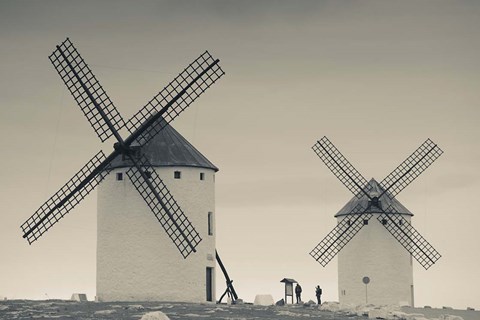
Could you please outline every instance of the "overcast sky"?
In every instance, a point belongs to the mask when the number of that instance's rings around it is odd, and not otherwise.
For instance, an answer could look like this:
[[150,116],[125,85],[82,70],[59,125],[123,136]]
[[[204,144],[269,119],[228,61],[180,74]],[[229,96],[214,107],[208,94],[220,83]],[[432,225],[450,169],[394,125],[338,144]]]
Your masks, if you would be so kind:
[[[46,57],[67,37],[71,38],[125,119],[130,117],[206,48],[220,60],[226,75],[174,122],[174,126],[220,169],[216,177],[217,247],[240,296],[251,302],[257,293],[271,293],[277,301],[283,296],[282,277],[291,277],[302,283],[305,298],[314,298],[314,285],[321,284],[325,300],[338,300],[336,259],[324,269],[307,254],[335,225],[334,215],[352,196],[310,149],[325,134],[366,178],[383,179],[427,138],[433,139],[446,153],[397,197],[414,215],[412,223],[443,256],[428,272],[415,262],[414,275],[416,305],[480,307],[480,244],[478,197],[480,193],[480,105],[479,101],[480,69],[480,1],[58,1],[0,1],[0,182],[0,296],[15,298],[69,298],[72,292],[86,292],[91,300],[95,294],[96,197],[94,193],[31,247],[22,237],[19,226],[100,149],[109,154],[113,139],[101,145]],[[224,291],[222,276],[218,274],[218,294]]]

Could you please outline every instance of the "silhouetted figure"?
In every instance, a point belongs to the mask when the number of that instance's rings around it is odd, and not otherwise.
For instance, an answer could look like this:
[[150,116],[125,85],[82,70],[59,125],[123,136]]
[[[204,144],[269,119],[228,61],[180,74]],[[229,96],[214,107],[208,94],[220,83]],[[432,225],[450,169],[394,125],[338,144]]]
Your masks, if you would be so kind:
[[317,296],[317,301],[318,305],[321,305],[321,298],[322,290],[318,284],[316,288],[315,287],[316,298]]
[[295,286],[296,299],[298,305],[301,301],[301,294],[302,290],[301,286],[297,283],[296,288]]

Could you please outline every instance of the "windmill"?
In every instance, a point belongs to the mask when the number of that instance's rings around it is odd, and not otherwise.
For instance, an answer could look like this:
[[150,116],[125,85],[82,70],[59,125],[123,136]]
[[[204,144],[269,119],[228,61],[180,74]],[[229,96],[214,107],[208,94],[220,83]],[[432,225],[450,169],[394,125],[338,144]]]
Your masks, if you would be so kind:
[[[71,41],[67,37],[48,57],[58,73],[96,133],[102,142],[114,135],[116,141],[113,152],[107,157],[101,150],[57,192],[49,199],[28,219],[21,226],[23,236],[30,245],[60,220],[105,179],[110,172],[119,170],[114,164],[124,160],[129,164],[126,173],[133,187],[146,204],[142,204],[158,221],[173,245],[166,245],[156,242],[156,247],[166,247],[181,254],[176,257],[158,257],[174,268],[182,269],[178,261],[186,259],[192,252],[197,252],[198,246],[202,239],[199,233],[191,222],[192,217],[185,214],[162,179],[160,170],[152,165],[147,155],[142,152],[164,131],[175,132],[168,124],[173,120],[224,74],[219,64],[219,60],[213,58],[207,50],[191,63],[172,81],[131,118],[125,122],[100,84]],[[144,290],[141,295],[121,296],[125,300],[138,298],[149,299],[153,294]],[[192,297],[172,296],[172,300],[206,300],[196,296]],[[118,131],[126,126],[130,135],[124,140]],[[215,253],[215,243],[212,239],[209,249],[212,257]],[[210,290],[212,291],[214,275],[211,269],[210,274]],[[198,285],[205,289],[206,285],[202,276]],[[199,264],[194,255],[190,264]],[[161,265],[156,265],[157,273],[161,270]],[[124,243],[117,243],[116,247],[124,246]],[[189,278],[180,273],[179,277]],[[198,279],[198,273],[192,276]],[[117,171],[116,178],[120,177]]]
[[394,304],[405,303],[413,306],[414,301],[413,290],[413,276],[412,257],[426,269],[430,268],[441,256],[411,224],[411,213],[395,197],[435,161],[443,152],[435,143],[428,139],[401,164],[379,183],[374,179],[367,181],[350,163],[330,141],[327,137],[323,137],[312,148],[330,170],[355,196],[336,215],[338,221],[337,225],[309,254],[324,267],[338,254],[339,299],[341,303],[363,304],[367,302],[377,304]]

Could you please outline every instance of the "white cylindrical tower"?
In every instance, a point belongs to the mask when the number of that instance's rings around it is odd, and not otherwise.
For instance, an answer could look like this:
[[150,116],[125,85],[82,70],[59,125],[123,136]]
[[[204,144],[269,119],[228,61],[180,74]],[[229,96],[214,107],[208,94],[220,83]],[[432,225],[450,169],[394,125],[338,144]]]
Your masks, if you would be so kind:
[[[368,222],[364,221],[363,227],[338,254],[338,286],[340,303],[359,305],[368,303],[378,305],[414,305],[412,256],[387,230],[381,223],[391,223],[388,219],[384,221],[377,220],[381,213],[378,208],[372,206],[370,212],[373,216]],[[383,209],[391,205],[400,213],[391,217],[399,222],[400,216],[409,223],[413,214],[395,199],[391,200],[385,195],[380,201]],[[335,216],[339,222],[345,219],[354,219],[355,217],[347,214],[360,202],[365,208],[369,199],[365,196],[359,199],[355,197],[342,208]],[[369,192],[373,195],[379,195],[383,191],[377,182],[373,179],[369,182],[372,188]],[[362,281],[364,277],[368,277],[368,285]]]
[[120,156],[112,163],[113,170],[98,187],[97,240],[97,301],[164,301],[197,302],[215,301],[215,209],[214,192],[215,172],[219,170],[174,129],[168,125],[151,141],[140,150],[146,156],[202,239],[195,252],[184,259],[126,174],[131,165]]

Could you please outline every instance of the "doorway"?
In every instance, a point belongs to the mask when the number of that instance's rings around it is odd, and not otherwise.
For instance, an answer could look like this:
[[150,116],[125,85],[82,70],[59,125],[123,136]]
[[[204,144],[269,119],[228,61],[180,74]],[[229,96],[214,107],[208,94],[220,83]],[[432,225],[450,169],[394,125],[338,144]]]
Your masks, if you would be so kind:
[[213,300],[213,268],[211,267],[206,267],[206,300],[212,302]]

